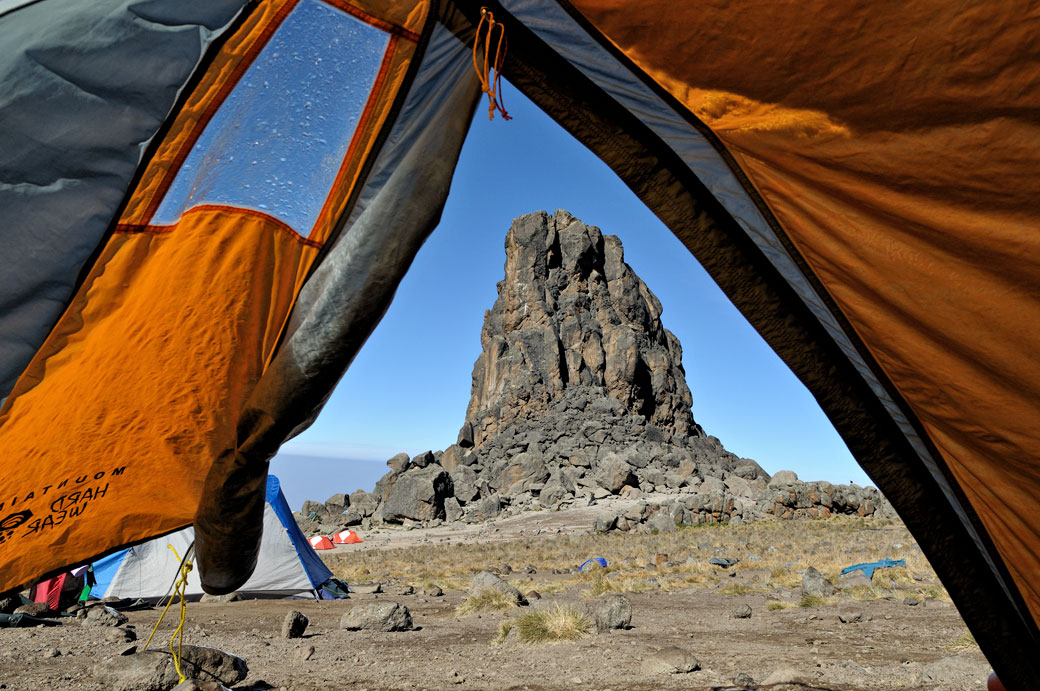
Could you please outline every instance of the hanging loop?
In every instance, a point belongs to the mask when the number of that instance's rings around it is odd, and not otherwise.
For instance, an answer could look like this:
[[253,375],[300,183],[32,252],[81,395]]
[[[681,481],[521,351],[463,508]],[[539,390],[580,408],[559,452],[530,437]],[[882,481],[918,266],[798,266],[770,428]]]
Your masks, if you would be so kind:
[[[504,24],[496,21],[492,12],[486,7],[481,7],[481,19],[478,24],[473,47],[473,63],[482,87],[482,92],[488,94],[489,104],[489,119],[493,120],[496,109],[506,121],[512,119],[505,110],[501,84],[501,66],[505,58],[507,47]],[[491,47],[496,28],[498,35],[493,62],[491,60]],[[486,25],[486,30],[483,34],[483,63],[479,61],[481,38]]]

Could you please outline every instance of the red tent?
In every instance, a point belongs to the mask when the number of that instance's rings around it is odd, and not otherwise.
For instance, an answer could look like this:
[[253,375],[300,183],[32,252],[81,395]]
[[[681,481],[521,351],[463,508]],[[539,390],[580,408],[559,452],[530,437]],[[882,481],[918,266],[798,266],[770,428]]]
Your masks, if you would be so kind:
[[358,534],[351,530],[347,529],[342,531],[335,533],[332,540],[334,544],[352,544],[361,543],[362,540]]
[[334,546],[332,542],[328,537],[318,535],[308,539],[308,541],[315,550],[319,550],[334,549]]

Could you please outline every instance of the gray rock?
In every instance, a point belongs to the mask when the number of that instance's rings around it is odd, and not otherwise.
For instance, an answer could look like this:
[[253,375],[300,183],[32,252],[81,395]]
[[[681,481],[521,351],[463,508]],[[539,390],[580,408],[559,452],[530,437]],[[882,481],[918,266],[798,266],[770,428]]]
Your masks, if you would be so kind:
[[861,609],[853,608],[844,608],[837,615],[839,621],[846,624],[857,623],[864,621],[869,621],[872,617]]
[[213,595],[205,592],[200,599],[201,602],[215,602],[226,603],[235,602],[243,600],[242,595],[236,591],[230,593],[219,595]]
[[411,459],[411,464],[419,468],[424,468],[435,462],[435,458],[432,451],[428,450],[418,455]]
[[642,668],[643,674],[654,675],[689,673],[700,669],[700,664],[696,657],[690,653],[680,648],[672,646],[663,649],[651,655],[643,662]]
[[380,583],[376,583],[350,584],[350,590],[358,594],[378,594],[384,592]]
[[282,637],[291,639],[294,638],[301,638],[306,630],[309,623],[308,617],[296,610],[289,611],[283,621],[281,632]]
[[428,587],[424,590],[424,594],[429,597],[440,597],[444,596],[443,590],[439,586],[433,585]]
[[371,516],[377,507],[377,501],[375,497],[369,493],[363,490],[357,490],[349,495],[351,510],[365,517]]
[[660,533],[666,533],[673,532],[677,529],[675,521],[672,517],[663,511],[659,511],[651,516],[651,517],[646,523],[648,529],[652,531],[656,531]]
[[799,684],[804,680],[806,675],[791,667],[776,669],[762,681],[760,685],[767,688],[774,685],[791,684]]
[[[95,677],[116,691],[167,691],[176,687],[179,681],[172,656],[164,652],[142,652],[137,654],[108,658],[95,667]],[[182,647],[181,668],[186,677],[203,681],[213,681],[232,686],[246,678],[249,667],[242,658],[211,648],[186,645]]]
[[0,597],[0,613],[7,614],[13,613],[14,610],[21,604],[21,600],[15,596],[7,596],[5,597]]
[[386,465],[390,468],[392,473],[396,474],[400,474],[406,471],[411,462],[407,453],[399,453],[386,461]]
[[631,602],[626,596],[619,594],[608,594],[596,598],[586,603],[589,611],[598,631],[607,631],[615,629],[627,629],[631,626],[632,610]]
[[611,455],[601,465],[596,476],[596,480],[603,489],[612,494],[618,494],[625,485],[636,486],[638,482],[630,465],[616,455]]
[[756,681],[751,675],[745,672],[740,672],[733,679],[733,685],[746,689],[750,689],[756,687]]
[[343,493],[338,493],[329,497],[325,502],[326,510],[331,514],[339,515],[349,508],[350,501],[349,496]]
[[615,514],[601,514],[595,519],[594,529],[596,532],[603,533],[608,532],[617,527],[618,521],[618,516]]
[[518,605],[523,606],[528,605],[528,601],[520,591],[516,588],[496,575],[488,571],[482,571],[475,575],[471,583],[468,593],[470,596],[474,596],[485,590],[491,589],[496,590],[506,595]]
[[810,596],[825,597],[835,594],[835,589],[827,579],[818,571],[813,567],[809,566],[806,570],[802,579],[802,594]]
[[132,643],[137,640],[137,632],[132,629],[126,629],[121,626],[116,626],[105,631],[105,640],[115,643]]
[[58,614],[52,610],[46,602],[34,602],[18,606],[14,610],[13,614],[26,614],[33,617],[51,617]]
[[750,618],[752,615],[752,609],[749,605],[745,603],[738,606],[732,611],[732,617],[742,619]]
[[863,571],[859,570],[855,570],[847,574],[840,576],[836,588],[840,590],[845,590],[856,587],[872,587],[872,579],[867,577]]
[[447,497],[444,501],[444,520],[448,522],[454,522],[459,520],[463,516],[463,511],[458,500],[454,497]]
[[391,488],[385,501],[382,506],[383,520],[389,522],[400,522],[406,519],[417,521],[427,521],[444,517],[444,500],[452,494],[452,484],[449,474],[437,465],[417,470],[411,470],[400,474]]
[[410,631],[413,627],[413,622],[408,608],[398,603],[390,602],[358,604],[342,616],[340,623],[340,628],[350,630],[367,630],[388,632],[397,631]]
[[127,623],[128,619],[124,614],[110,607],[102,605],[88,608],[86,612],[86,616],[81,620],[83,626],[92,627],[118,627]]
[[782,470],[774,474],[768,484],[769,487],[773,487],[791,484],[798,482],[797,474],[793,471],[786,470]]

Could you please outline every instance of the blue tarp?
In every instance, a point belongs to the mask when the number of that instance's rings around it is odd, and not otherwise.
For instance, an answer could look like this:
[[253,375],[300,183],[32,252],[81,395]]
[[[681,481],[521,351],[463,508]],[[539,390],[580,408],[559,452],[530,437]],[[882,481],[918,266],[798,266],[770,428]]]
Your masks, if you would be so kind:
[[587,560],[579,566],[579,571],[584,571],[585,567],[589,565],[597,565],[605,568],[607,565],[607,561],[603,558],[593,558]]
[[868,578],[872,578],[874,571],[879,568],[890,568],[898,566],[906,566],[905,559],[893,560],[889,558],[884,559],[874,562],[858,564],[846,567],[841,572],[841,576],[856,570],[862,570]]

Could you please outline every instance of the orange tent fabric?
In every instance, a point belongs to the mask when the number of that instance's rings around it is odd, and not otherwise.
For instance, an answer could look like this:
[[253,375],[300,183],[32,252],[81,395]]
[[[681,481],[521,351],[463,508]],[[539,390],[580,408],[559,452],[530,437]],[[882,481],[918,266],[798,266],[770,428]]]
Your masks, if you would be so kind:
[[344,530],[334,534],[333,541],[336,544],[357,544],[363,542],[363,541],[357,533],[351,530]]
[[334,549],[334,543],[327,537],[318,535],[310,538],[308,541],[314,550],[323,550]]
[[1040,512],[1035,509],[1040,480],[1040,360],[1040,278],[1035,261],[1040,254],[1040,205],[1037,201],[1040,125],[1030,111],[1040,100],[1040,69],[1035,68],[1037,19],[1022,16],[1017,1],[979,2],[969,7],[938,1],[912,3],[840,2],[808,7],[795,1],[738,3],[727,8],[681,7],[659,0],[633,6],[607,0],[575,0],[574,4],[608,39],[694,114],[719,138],[803,258],[915,413],[1005,559],[1035,618],[1040,618]]

